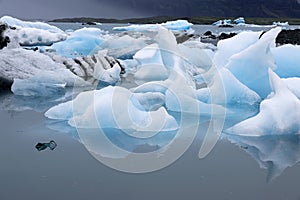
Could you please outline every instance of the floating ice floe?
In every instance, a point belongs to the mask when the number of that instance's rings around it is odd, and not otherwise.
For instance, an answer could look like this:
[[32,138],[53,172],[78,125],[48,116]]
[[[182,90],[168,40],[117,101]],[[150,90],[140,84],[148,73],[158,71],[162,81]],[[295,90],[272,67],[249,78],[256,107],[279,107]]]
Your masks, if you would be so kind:
[[235,25],[236,24],[239,25],[245,25],[246,22],[245,21],[244,17],[240,17],[234,20]]
[[273,22],[273,25],[278,26],[289,26],[289,23],[287,22]]
[[193,24],[188,22],[187,20],[177,20],[175,21],[169,21],[164,23],[158,24],[152,24],[138,25],[134,25],[119,27],[114,27],[113,30],[122,31],[136,31],[140,32],[147,31],[157,31],[158,26],[162,26],[168,29],[168,30],[177,31],[186,31],[190,29]]
[[99,46],[105,39],[105,32],[97,28],[84,28],[77,30],[70,34],[65,41],[59,42],[52,45],[49,49],[54,51],[58,54],[65,57],[70,58],[74,58],[82,56],[92,55],[98,51],[99,50]]
[[53,26],[43,22],[34,22],[24,21],[8,16],[4,16],[0,18],[0,22],[4,23],[12,27],[21,28],[32,28],[46,30],[53,33],[63,33],[63,31],[55,26]]
[[239,123],[230,128],[225,131],[227,133],[239,135],[254,136],[274,135],[295,134],[299,134],[300,128],[300,100],[294,95],[280,78],[270,69],[269,70],[270,84],[273,92],[268,96],[268,98],[261,102],[260,107],[260,112],[255,116]]
[[14,41],[15,42],[23,46],[48,46],[52,44],[66,39],[66,33],[65,33],[60,29],[54,26],[52,26],[46,23],[40,22],[30,22],[22,21],[18,19],[7,16],[5,16],[0,19],[0,23],[4,23],[12,27],[5,31],[5,35],[9,37],[12,42]]
[[27,50],[20,48],[15,49],[5,49],[1,50],[0,57],[0,79],[5,79],[12,83],[14,79],[27,79],[38,75],[39,74],[48,74],[53,78],[61,83],[61,80],[69,86],[79,86],[86,85],[86,82],[82,79],[74,74],[63,65],[55,62],[48,56],[37,52]]
[[10,38],[10,40],[14,40],[19,44],[23,46],[49,46],[53,44],[54,43],[59,42],[64,40],[68,37],[65,33],[61,32],[52,32],[47,30],[34,28],[19,28],[19,27],[15,29],[8,29],[4,34]]
[[165,131],[176,130],[178,127],[176,120],[166,112],[166,110],[162,107],[155,111],[146,111],[136,98],[132,94],[129,90],[119,87],[114,87],[110,86],[103,89],[80,93],[73,101],[67,102],[56,106],[52,108],[45,113],[45,116],[51,119],[59,119],[68,120],[70,125],[79,128],[116,128],[126,130],[149,131],[158,130]]

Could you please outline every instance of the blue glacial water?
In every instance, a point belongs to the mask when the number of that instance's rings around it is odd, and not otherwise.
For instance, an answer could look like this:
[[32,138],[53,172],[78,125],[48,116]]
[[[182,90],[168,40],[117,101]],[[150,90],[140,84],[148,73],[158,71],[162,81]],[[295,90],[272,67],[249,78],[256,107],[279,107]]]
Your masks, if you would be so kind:
[[[272,199],[300,199],[299,185],[300,181],[300,136],[268,136],[257,138],[231,136],[223,134],[211,153],[203,159],[198,159],[198,153],[209,125],[209,119],[201,119],[195,140],[185,153],[172,164],[160,170],[151,173],[137,174],[125,173],[109,168],[94,158],[82,143],[76,129],[68,126],[67,122],[49,120],[44,117],[44,112],[53,105],[69,100],[70,96],[55,96],[49,99],[14,96],[9,92],[0,92],[0,120],[1,124],[0,155],[0,200],[29,199],[39,199],[48,200],[59,199],[144,199],[148,200],[159,199],[229,199],[257,200]],[[130,137],[120,130],[106,129],[105,134],[107,138],[120,148],[136,153],[153,152],[167,144],[176,136],[176,132],[170,132],[160,133],[154,137],[140,140]],[[52,140],[57,143],[57,147],[52,151],[48,149],[40,152],[35,149],[35,145],[40,142],[48,142]],[[240,120],[242,115],[246,118],[255,114],[255,111],[240,113],[239,117],[228,118],[225,124],[226,128]],[[198,33],[215,29],[211,26],[195,26],[194,30]],[[66,29],[76,29],[82,26],[81,24],[55,24]],[[104,30],[110,31],[114,24],[99,26]],[[180,117],[173,114],[179,121]]]

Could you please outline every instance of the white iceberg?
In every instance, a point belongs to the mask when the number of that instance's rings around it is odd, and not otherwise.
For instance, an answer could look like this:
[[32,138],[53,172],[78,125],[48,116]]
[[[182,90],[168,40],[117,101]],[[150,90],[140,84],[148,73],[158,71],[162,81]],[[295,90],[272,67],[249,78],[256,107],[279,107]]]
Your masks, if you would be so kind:
[[21,28],[33,28],[37,29],[46,30],[53,33],[62,33],[64,32],[60,29],[56,27],[43,22],[34,22],[24,21],[8,16],[4,16],[0,18],[0,22],[4,23],[12,27]]
[[10,40],[14,40],[19,44],[23,46],[49,46],[53,44],[54,43],[59,42],[64,40],[68,37],[65,33],[61,32],[52,32],[48,30],[33,28],[19,28],[19,27],[15,29],[8,29],[4,34],[10,38]]
[[256,105],[260,102],[260,98],[258,94],[248,88],[235,78],[229,70],[225,68],[221,68],[216,72],[215,77],[218,76],[217,78],[213,78],[212,85],[209,85],[208,88],[204,88],[197,91],[197,98],[207,103],[213,103],[221,105],[232,105],[230,106],[245,105],[252,106]]
[[300,128],[300,100],[293,94],[279,77],[270,69],[269,70],[270,83],[273,92],[270,94],[268,98],[261,102],[260,108],[260,112],[255,116],[239,123],[228,129],[224,132],[231,134],[253,136],[274,135],[295,134],[299,134]]
[[235,24],[240,25],[245,25],[245,21],[244,17],[240,17],[234,20],[234,22]]
[[124,130],[136,130],[141,132],[148,131],[158,131],[156,130],[165,131],[176,130],[178,127],[176,120],[166,112],[166,110],[162,107],[155,111],[145,111],[143,107],[130,91],[124,88],[108,86],[104,89],[80,93],[73,101],[67,102],[56,106],[52,108],[45,113],[45,116],[51,119],[62,119],[67,120],[71,126],[79,128],[116,128]]
[[69,70],[63,65],[55,62],[48,56],[40,53],[20,48],[16,49],[4,49],[0,51],[0,78],[4,78],[8,80],[12,83],[14,79],[28,79],[37,75],[42,74],[47,74],[60,83],[62,82],[69,86],[84,86],[88,84],[81,78],[77,76]]
[[114,27],[113,30],[120,31],[137,31],[141,32],[146,31],[157,31],[158,27],[158,26],[162,26],[167,29],[169,30],[176,31],[186,31],[190,29],[193,24],[188,22],[187,20],[178,20],[174,21],[169,21],[164,23],[158,24],[152,24],[138,25],[134,25],[119,27]]
[[228,62],[230,57],[236,54],[241,52],[258,41],[260,36],[262,32],[243,31],[235,36],[234,37],[219,41],[217,45],[217,51],[214,56],[213,61],[214,64],[218,67],[224,67]]
[[275,46],[275,40],[282,28],[277,27],[267,32],[254,44],[239,53],[235,54],[230,57],[229,61],[225,67],[229,69],[236,78],[242,83],[252,90],[259,94],[261,98],[265,98],[270,92],[270,88],[268,74],[268,69],[270,68],[274,70],[277,68],[274,61],[274,58],[271,52],[271,48]]
[[105,39],[105,32],[97,28],[83,28],[73,32],[70,36],[69,35],[65,41],[64,41],[53,44],[49,49],[53,50],[58,54],[65,57],[70,58],[74,58],[82,56],[92,55],[98,51],[99,46]]
[[223,20],[219,20],[213,23],[212,25],[218,26],[231,25],[231,21],[232,23],[231,19],[225,19]]

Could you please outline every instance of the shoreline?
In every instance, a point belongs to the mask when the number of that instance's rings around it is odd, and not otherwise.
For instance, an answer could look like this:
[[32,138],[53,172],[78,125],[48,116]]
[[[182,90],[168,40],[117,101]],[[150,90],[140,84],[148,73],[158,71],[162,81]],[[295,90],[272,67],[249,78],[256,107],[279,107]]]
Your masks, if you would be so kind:
[[[229,19],[233,20],[237,18],[238,17],[180,17],[157,16],[157,17],[136,18],[124,19],[120,19],[98,18],[85,17],[75,18],[63,18],[50,20],[47,22],[64,23],[87,23],[91,22],[100,23],[104,23],[133,24],[151,24],[162,23],[168,21],[173,21],[178,19],[182,19],[187,20],[192,23],[196,25],[196,24],[203,25],[210,25],[215,22],[221,19]],[[290,26],[291,25],[300,25],[300,18],[245,18],[246,22],[249,24],[265,25],[269,25],[273,23],[274,22],[288,22]]]

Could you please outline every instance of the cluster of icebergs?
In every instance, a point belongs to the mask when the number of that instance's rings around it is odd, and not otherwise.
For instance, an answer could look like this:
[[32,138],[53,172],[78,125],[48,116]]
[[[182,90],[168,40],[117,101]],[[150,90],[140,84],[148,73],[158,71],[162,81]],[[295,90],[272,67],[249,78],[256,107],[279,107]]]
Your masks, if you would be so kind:
[[[247,24],[245,19],[244,17],[240,17],[238,18],[233,20],[229,19],[225,19],[219,20],[213,23],[212,25],[218,26],[221,27],[232,27],[236,25],[237,26],[244,26],[255,27],[259,27],[259,25],[251,24]],[[289,23],[287,22],[273,22],[272,25],[268,25],[271,26],[280,26],[284,27],[289,26]]]
[[[231,19],[222,19],[224,20],[219,20],[213,23],[213,25],[220,26],[226,26],[226,25],[228,26],[233,25],[233,24]],[[233,21],[235,25],[246,25],[245,19],[242,17],[240,17],[234,20]]]
[[[99,89],[82,92],[72,100],[56,105],[48,110],[45,114],[47,118],[67,121],[70,126],[86,129],[93,128],[113,128],[123,130],[132,130],[133,136],[147,134],[158,130],[162,132],[178,130],[182,126],[173,113],[183,113],[193,116],[215,117],[220,114],[226,117],[238,116],[244,109],[254,111],[255,115],[247,119],[240,118],[237,123],[222,131],[236,143],[247,144],[247,141],[240,141],[232,136],[238,136],[297,135],[300,130],[300,62],[299,57],[300,47],[293,45],[276,46],[275,40],[282,28],[277,27],[265,32],[244,31],[229,39],[219,41],[215,51],[195,38],[178,45],[173,30],[185,31],[191,29],[191,24],[184,21],[169,22],[159,25],[134,25],[126,27],[115,27],[116,30],[131,30],[136,32],[148,30],[156,32],[155,37],[151,38],[142,34],[133,36],[127,35],[112,35],[97,28],[85,28],[71,32],[65,32],[55,27],[40,22],[34,23],[24,22],[8,17],[2,17],[0,21],[16,28],[7,30],[7,35],[17,41],[0,51],[0,75],[13,81],[12,91],[17,95],[38,96],[46,96],[61,92],[68,86],[75,87],[92,86],[87,77],[92,77],[96,80],[106,82],[109,86]],[[124,86],[120,83],[122,70],[126,71],[123,80],[131,78],[134,84]],[[40,51],[26,50],[19,46],[40,46]],[[237,19],[236,24],[244,23],[242,19]],[[259,144],[254,150],[261,150]]]
[[[16,28],[7,30],[8,36],[12,36],[12,32],[18,33],[13,37],[19,37],[20,33],[27,32],[30,37],[38,37],[30,40],[32,45],[44,45],[47,40],[53,43],[48,49],[55,51],[31,51],[12,45],[1,50],[0,59],[1,67],[5,69],[0,72],[3,77],[14,81],[12,91],[19,95],[44,95],[61,91],[65,87],[91,86],[91,83],[87,81],[89,77],[112,84],[118,83],[122,69],[132,76],[136,87],[126,88],[118,86],[113,86],[100,90],[84,92],[72,101],[57,106],[49,110],[46,114],[48,118],[69,120],[70,126],[75,126],[74,117],[78,120],[81,127],[95,127],[96,119],[108,118],[101,126],[123,129],[131,129],[141,130],[158,117],[159,121],[165,120],[162,130],[178,129],[177,121],[167,112],[200,113],[209,116],[212,109],[222,110],[230,116],[237,112],[236,107],[244,107],[260,111],[257,115],[239,123],[224,131],[230,134],[254,136],[281,134],[297,134],[299,130],[300,107],[299,102],[300,89],[298,85],[300,73],[300,63],[296,56],[300,51],[299,46],[287,45],[276,47],[275,40],[282,28],[277,27],[265,33],[259,32],[244,31],[233,37],[219,42],[215,52],[197,40],[190,40],[181,44],[177,44],[174,34],[171,30],[187,30],[192,25],[181,20],[157,25],[130,26],[125,30],[157,30],[156,36],[150,39],[142,35],[134,37],[127,35],[122,36],[112,35],[97,28],[84,28],[70,33],[41,22],[25,22],[9,17],[2,17],[0,21]],[[118,97],[118,102],[127,102],[131,110],[132,127],[127,123],[116,123],[113,118],[113,98],[116,93]],[[67,37],[59,41],[51,40],[53,34],[58,34]],[[84,102],[83,99],[92,99],[92,97],[102,99],[91,105],[90,101]],[[39,31],[48,31],[49,35],[45,34],[39,41]],[[79,105],[78,110],[73,110],[71,105],[75,103]],[[178,95],[171,88],[180,86]],[[24,38],[20,37],[16,42],[24,44]],[[186,105],[182,106],[178,99],[185,101]],[[192,109],[190,105],[194,105],[199,109]],[[80,53],[79,57],[75,56],[74,52]],[[125,116],[117,120],[127,120]],[[125,59],[120,57],[131,54]],[[35,29],[40,30],[33,35]],[[95,115],[90,113],[95,109]]]

